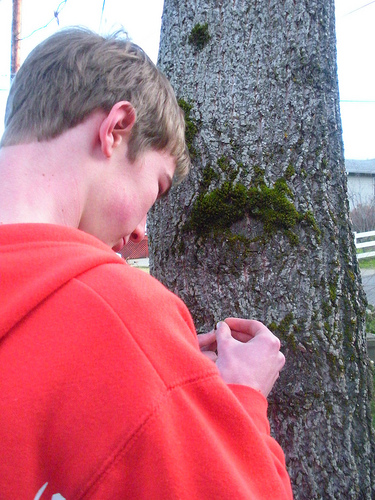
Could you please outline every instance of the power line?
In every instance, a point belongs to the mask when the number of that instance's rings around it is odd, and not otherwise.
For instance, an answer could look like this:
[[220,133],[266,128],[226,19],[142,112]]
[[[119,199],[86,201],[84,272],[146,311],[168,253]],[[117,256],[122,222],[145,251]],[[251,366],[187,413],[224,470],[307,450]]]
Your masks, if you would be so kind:
[[375,100],[347,100],[342,99],[341,101],[340,99],[340,102],[351,103],[375,103]]
[[105,7],[105,0],[103,0],[102,8],[101,12],[101,16],[100,21],[99,30],[101,29],[103,16]]
[[59,19],[58,17],[60,13],[65,6],[67,2],[67,0],[62,0],[55,11],[54,12],[54,17],[43,26],[40,27],[31,32],[30,34],[21,38],[21,40],[25,40],[25,39],[29,38],[37,32],[43,29],[44,29],[56,19],[57,24],[59,25]]
[[347,13],[340,17],[345,17],[362,9],[374,3],[375,3],[375,0],[372,0],[372,1],[366,4],[351,11]]

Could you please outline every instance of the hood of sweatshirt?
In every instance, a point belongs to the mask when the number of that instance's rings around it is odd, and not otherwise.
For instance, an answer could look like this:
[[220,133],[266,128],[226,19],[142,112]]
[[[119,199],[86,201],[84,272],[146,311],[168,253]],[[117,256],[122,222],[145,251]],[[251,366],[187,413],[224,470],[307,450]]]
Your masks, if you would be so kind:
[[44,300],[71,279],[90,269],[105,263],[117,263],[124,266],[125,262],[112,249],[97,239],[77,229],[47,224],[13,224],[11,225],[0,225],[0,296],[1,300],[0,331],[0,340],[6,335],[8,331],[20,321]]

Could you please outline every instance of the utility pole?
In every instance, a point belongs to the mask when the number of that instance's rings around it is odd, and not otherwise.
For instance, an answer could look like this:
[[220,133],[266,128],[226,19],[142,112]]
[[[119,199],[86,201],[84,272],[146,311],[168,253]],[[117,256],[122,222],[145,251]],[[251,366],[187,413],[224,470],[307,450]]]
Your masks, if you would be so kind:
[[21,22],[21,4],[22,0],[13,0],[12,26],[11,43],[11,54],[10,81],[12,81],[18,70],[20,65],[20,44]]

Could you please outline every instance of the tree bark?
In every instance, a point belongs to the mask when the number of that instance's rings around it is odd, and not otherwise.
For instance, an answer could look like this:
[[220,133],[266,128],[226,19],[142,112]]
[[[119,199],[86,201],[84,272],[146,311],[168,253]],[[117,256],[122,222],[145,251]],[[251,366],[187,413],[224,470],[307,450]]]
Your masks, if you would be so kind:
[[191,310],[199,332],[211,330],[215,322],[228,316],[253,318],[264,322],[280,337],[287,363],[271,395],[269,411],[272,431],[284,449],[296,499],[375,499],[375,449],[369,405],[372,383],[364,330],[365,299],[350,226],[338,91],[333,0],[269,0],[165,0],[158,63],[170,80],[186,113],[188,146],[191,152],[193,167],[188,179],[152,210],[148,222],[151,273],[182,298]]

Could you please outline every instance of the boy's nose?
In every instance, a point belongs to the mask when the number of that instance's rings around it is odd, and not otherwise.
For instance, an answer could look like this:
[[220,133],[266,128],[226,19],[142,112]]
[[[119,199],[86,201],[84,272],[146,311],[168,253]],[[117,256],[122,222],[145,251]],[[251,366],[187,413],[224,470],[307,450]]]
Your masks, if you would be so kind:
[[145,232],[146,218],[144,218],[138,225],[131,234],[129,239],[135,243],[139,243],[144,238],[145,234]]

